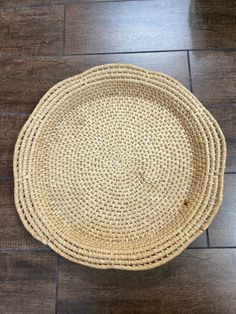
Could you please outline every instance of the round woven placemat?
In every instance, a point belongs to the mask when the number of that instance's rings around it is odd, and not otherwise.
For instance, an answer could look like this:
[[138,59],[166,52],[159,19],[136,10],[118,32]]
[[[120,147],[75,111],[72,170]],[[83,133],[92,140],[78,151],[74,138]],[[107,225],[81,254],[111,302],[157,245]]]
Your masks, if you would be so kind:
[[15,199],[17,210],[26,229],[36,238],[66,258],[78,263],[98,268],[111,268],[135,270],[149,269],[161,265],[174,258],[207,228],[220,207],[222,200],[226,148],[223,135],[217,123],[211,115],[187,89],[171,77],[134,66],[118,64],[110,64],[93,68],[81,74],[62,81],[50,89],[41,100],[24,126],[17,140],[14,157]]

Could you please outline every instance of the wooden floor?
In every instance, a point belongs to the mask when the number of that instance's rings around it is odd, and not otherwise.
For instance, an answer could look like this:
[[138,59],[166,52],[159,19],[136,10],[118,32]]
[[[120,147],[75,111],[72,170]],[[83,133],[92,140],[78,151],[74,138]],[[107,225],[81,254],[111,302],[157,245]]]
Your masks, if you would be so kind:
[[[99,314],[202,313],[211,314],[236,313],[236,1],[204,0],[75,1],[71,0],[0,0],[0,186],[0,313],[46,314],[58,313]],[[113,270],[96,270],[74,264],[60,257],[48,248],[35,240],[26,232],[21,223],[15,209],[13,191],[12,159],[14,146],[19,131],[43,94],[56,82],[85,70],[93,66],[110,62],[129,63],[164,72],[176,78],[192,91],[217,119],[223,130],[227,141],[228,153],[225,180],[225,190],[222,208],[209,229],[176,259],[159,268],[142,272],[129,272]]]

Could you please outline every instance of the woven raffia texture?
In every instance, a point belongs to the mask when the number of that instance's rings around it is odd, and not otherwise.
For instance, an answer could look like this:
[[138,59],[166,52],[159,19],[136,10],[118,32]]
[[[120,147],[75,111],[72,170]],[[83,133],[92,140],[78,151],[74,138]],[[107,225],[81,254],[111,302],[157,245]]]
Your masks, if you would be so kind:
[[226,151],[224,137],[216,121],[191,93],[178,82],[169,76],[129,65],[110,64],[91,69],[81,74],[62,81],[50,89],[41,100],[21,131],[15,147],[14,164],[15,188],[15,199],[17,210],[26,229],[37,239],[46,244],[63,256],[75,262],[98,268],[110,268],[140,270],[156,267],[167,262],[176,256],[207,228],[220,207],[222,200],[224,171]]

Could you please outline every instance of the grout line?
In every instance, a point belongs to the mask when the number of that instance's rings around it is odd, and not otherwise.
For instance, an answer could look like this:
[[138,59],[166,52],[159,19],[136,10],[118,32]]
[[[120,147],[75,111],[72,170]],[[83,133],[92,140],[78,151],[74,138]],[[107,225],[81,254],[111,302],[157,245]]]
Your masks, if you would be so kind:
[[190,249],[198,250],[200,249],[209,250],[216,249],[214,250],[218,249],[222,250],[223,249],[236,249],[236,246],[231,246],[219,247],[216,246],[212,247],[187,247],[188,251]]
[[[232,52],[236,51],[236,48],[195,48],[191,49],[182,49],[154,50],[127,51],[123,51],[119,52],[115,51],[107,52],[95,52],[68,54],[64,54],[64,57],[88,56],[112,55],[118,55],[127,54],[125,55],[134,54],[164,53],[173,52],[171,53],[178,52],[208,52],[215,51],[228,52],[232,51]],[[4,56],[0,55],[0,61],[3,60],[3,61],[8,60],[8,61],[15,60],[22,60],[42,58],[50,58],[54,59],[63,57],[62,55],[39,55],[29,56],[25,55],[21,56]]]
[[192,77],[191,69],[190,60],[190,54],[188,50],[187,52],[187,56],[188,68],[189,82],[190,86],[188,87],[190,87],[190,91],[193,93]]
[[[106,3],[121,2],[146,2],[146,0],[111,0],[113,1],[109,0],[105,0],[93,1],[83,1],[83,0],[80,2],[78,3],[84,3],[89,4],[89,3],[93,4],[100,3]],[[148,2],[154,2],[157,0],[148,0]]]
[[210,246],[210,240],[209,235],[209,231],[207,228],[206,232],[207,244],[208,249]]
[[194,52],[203,51],[236,51],[236,48],[191,48],[189,49],[170,49],[156,50],[152,50],[128,51],[120,51],[122,52],[117,51],[105,52],[94,52],[71,54],[67,54],[64,56],[81,56],[100,55],[121,54],[135,54],[148,53],[175,52],[186,52],[190,51]]
[[[106,3],[121,2],[146,2],[146,0],[116,0],[108,1],[110,0],[105,1],[107,0],[91,1],[83,1],[83,0],[80,2],[78,3],[86,3],[86,4],[90,3],[94,4],[99,3]],[[155,2],[155,0],[148,0],[148,2]]]
[[59,271],[60,261],[60,257],[57,253],[56,260],[56,280],[55,295],[55,314],[59,313],[58,312],[57,306],[58,300],[58,285]]
[[80,56],[89,56],[112,55],[133,54],[142,54],[155,53],[159,53],[176,52],[184,52],[188,50],[151,50],[145,51],[141,50],[139,51],[122,51],[104,52],[95,52],[81,53],[75,54],[77,53],[71,54],[66,54],[65,56],[71,57]]

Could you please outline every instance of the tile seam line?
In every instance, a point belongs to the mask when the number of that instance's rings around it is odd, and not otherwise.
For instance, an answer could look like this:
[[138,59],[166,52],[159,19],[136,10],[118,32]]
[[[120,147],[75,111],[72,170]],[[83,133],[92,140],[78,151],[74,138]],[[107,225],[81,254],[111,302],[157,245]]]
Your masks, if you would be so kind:
[[209,228],[208,230],[207,228],[206,233],[207,246],[209,249],[210,245],[210,239]]
[[56,258],[56,276],[55,280],[56,278],[55,294],[55,314],[59,313],[58,312],[58,293],[59,281],[59,277],[60,261],[60,257],[57,253]]
[[187,52],[236,52],[236,47],[234,48],[229,48],[226,47],[222,48],[200,48],[178,49],[174,49],[152,50],[129,51],[98,52],[76,53],[72,54],[56,55],[48,55],[44,54],[31,56],[32,55],[6,56],[0,55],[0,62],[2,61],[23,60],[23,61],[29,59],[46,58],[57,59],[65,57],[87,56],[111,55],[120,55],[124,54],[128,55],[133,54],[164,53]]
[[65,54],[65,56],[81,56],[100,55],[121,54],[132,54],[151,53],[156,53],[175,52],[189,52],[208,51],[217,51],[228,52],[232,52],[236,51],[236,47],[226,47],[216,48],[210,47],[212,48],[193,48],[173,49],[166,49],[146,50],[126,51],[117,51],[99,52],[95,52],[77,53]]
[[201,249],[206,250],[215,250],[213,249],[217,250],[217,249],[221,250],[225,249],[229,250],[227,249],[231,249],[235,250],[236,248],[236,246],[211,246],[207,247],[188,247],[187,250],[194,249],[192,250],[197,250]]
[[188,68],[189,84],[190,90],[193,94],[193,89],[192,78],[191,63],[189,50],[188,52],[187,50],[187,58]]

